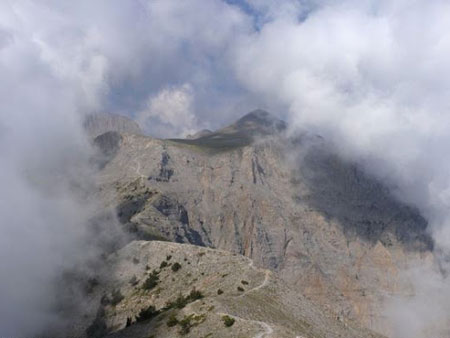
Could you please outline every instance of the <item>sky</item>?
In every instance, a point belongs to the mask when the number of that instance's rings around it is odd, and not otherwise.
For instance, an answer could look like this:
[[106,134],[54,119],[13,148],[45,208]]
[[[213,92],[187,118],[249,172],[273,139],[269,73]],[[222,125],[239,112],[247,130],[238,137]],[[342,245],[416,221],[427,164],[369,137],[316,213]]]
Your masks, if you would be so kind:
[[[0,334],[14,333],[19,325],[14,321],[27,299],[41,297],[37,295],[17,295],[11,292],[17,280],[29,279],[42,290],[49,286],[48,279],[39,280],[40,268],[51,276],[64,261],[53,261],[56,252],[61,257],[69,257],[82,241],[90,211],[72,191],[72,184],[84,176],[91,150],[81,127],[83,115],[98,112],[117,113],[135,118],[147,133],[159,137],[182,136],[204,128],[213,129],[233,121],[253,109],[262,108],[289,122],[293,129],[307,129],[321,134],[337,145],[342,156],[364,163],[368,171],[395,186],[399,198],[416,206],[429,221],[432,235],[443,252],[450,250],[450,162],[447,151],[450,140],[450,2],[442,0],[191,0],[96,0],[63,1],[55,0],[5,0],[0,2],[0,184],[7,193],[0,196],[0,276],[12,276],[0,285],[0,312],[4,314],[8,309],[1,304],[15,304],[18,312],[0,317],[7,318],[9,330]],[[420,337],[425,323],[418,323],[413,333],[407,324],[397,327],[397,337]],[[437,287],[425,295],[450,294],[445,279],[429,277]],[[442,310],[431,314],[438,319],[448,310],[441,297],[432,297]],[[401,322],[419,317],[410,304]],[[50,262],[29,268],[31,256],[42,261],[51,256]],[[61,239],[71,244],[52,249],[48,246]],[[75,221],[71,210],[78,210],[83,217]],[[42,299],[36,299],[33,303],[38,308]],[[55,176],[59,179],[58,189],[53,182]],[[7,261],[12,252],[17,259]]]

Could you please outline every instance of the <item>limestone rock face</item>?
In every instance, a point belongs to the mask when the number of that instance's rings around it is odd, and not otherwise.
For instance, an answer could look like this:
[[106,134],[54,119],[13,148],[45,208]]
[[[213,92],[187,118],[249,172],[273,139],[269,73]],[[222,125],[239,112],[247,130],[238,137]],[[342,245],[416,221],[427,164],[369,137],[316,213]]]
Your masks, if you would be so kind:
[[318,136],[304,136],[294,139],[283,137],[286,124],[261,111],[255,111],[230,126],[196,139],[184,140],[162,140],[140,135],[123,133],[113,153],[98,174],[101,187],[99,197],[107,206],[116,208],[120,221],[126,229],[140,239],[162,239],[231,251],[251,258],[257,266],[275,271],[293,288],[324,308],[335,317],[356,320],[368,328],[388,333],[383,316],[384,303],[390,295],[407,293],[410,285],[400,277],[399,271],[415,260],[429,259],[432,243],[425,234],[426,222],[416,210],[397,201],[386,186],[369,176],[355,164],[346,162],[334,153]]
[[134,121],[127,117],[114,114],[108,114],[104,113],[102,114],[98,113],[96,114],[92,114],[87,116],[84,122],[84,127],[88,135],[93,138],[110,131],[122,133],[139,134],[143,134],[137,122]]
[[[349,321],[340,321],[325,314],[316,306],[292,289],[288,285],[269,270],[256,268],[251,260],[246,257],[228,252],[189,245],[154,241],[134,241],[108,258],[106,262],[113,269],[106,282],[95,286],[91,294],[91,301],[100,305],[95,318],[88,327],[87,331],[91,337],[109,333],[111,338],[186,337],[228,337],[232,338],[265,337],[289,338],[296,337],[312,338],[327,337],[331,338],[338,337],[382,337],[372,332],[359,328]],[[233,322],[226,327],[224,317]]]

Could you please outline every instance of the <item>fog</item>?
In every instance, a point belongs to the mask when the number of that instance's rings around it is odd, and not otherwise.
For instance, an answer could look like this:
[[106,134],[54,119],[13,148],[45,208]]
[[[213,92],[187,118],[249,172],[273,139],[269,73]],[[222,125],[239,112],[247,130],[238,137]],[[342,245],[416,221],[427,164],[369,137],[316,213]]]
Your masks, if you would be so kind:
[[424,272],[409,271],[420,295],[411,300],[396,300],[390,311],[396,337],[427,337],[426,326],[445,319],[450,291],[445,262],[450,246],[450,161],[447,155],[450,133],[449,95],[450,87],[450,3],[440,0],[362,0],[285,0],[281,1],[265,0],[232,1],[210,0],[175,1],[168,0],[101,1],[12,0],[0,3],[0,181],[3,193],[0,198],[0,329],[0,335],[28,334],[40,329],[53,315],[45,309],[51,307],[52,281],[63,267],[78,263],[80,249],[84,244],[92,209],[83,194],[90,194],[82,187],[92,185],[85,178],[93,176],[89,161],[93,151],[81,127],[84,114],[96,112],[120,113],[135,118],[148,133],[162,137],[182,136],[204,128],[215,128],[236,118],[256,107],[264,108],[288,120],[293,129],[305,129],[319,133],[336,144],[343,156],[361,163],[373,174],[395,187],[398,198],[416,206],[427,219],[437,246],[437,259],[441,261],[441,270]]

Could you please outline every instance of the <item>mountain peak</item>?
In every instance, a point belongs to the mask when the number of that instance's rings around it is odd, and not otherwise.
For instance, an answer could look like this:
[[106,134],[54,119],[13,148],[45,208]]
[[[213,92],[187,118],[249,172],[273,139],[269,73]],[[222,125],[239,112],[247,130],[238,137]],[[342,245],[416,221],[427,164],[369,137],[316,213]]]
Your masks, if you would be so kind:
[[274,116],[266,111],[261,109],[257,109],[245,115],[237,121],[231,126],[235,128],[240,131],[246,131],[252,133],[263,134],[271,134],[283,131],[287,128],[287,124],[283,121]]
[[273,135],[277,134],[287,129],[287,124],[264,110],[258,109],[245,115],[234,123],[213,132],[200,132],[186,139],[172,139],[172,141],[199,146],[214,152],[233,149],[251,144],[254,141],[255,137]]

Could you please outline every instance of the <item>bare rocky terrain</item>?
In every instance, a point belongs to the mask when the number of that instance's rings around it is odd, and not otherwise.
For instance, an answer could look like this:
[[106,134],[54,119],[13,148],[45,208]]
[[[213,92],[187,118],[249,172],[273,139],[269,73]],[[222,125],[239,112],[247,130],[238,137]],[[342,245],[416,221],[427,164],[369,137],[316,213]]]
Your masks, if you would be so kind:
[[[384,305],[392,296],[411,293],[409,282],[399,272],[416,261],[432,261],[432,243],[426,234],[426,222],[415,209],[396,200],[387,186],[364,172],[357,164],[348,162],[339,157],[320,136],[305,134],[294,137],[284,135],[288,125],[263,111],[255,111],[229,126],[214,132],[200,133],[197,138],[162,140],[135,133],[112,131],[100,135],[93,140],[100,152],[98,180],[100,185],[98,197],[106,207],[115,209],[119,220],[125,230],[139,240],[159,240],[192,244],[196,247],[157,242],[133,242],[117,255],[135,255],[153,270],[164,260],[158,251],[197,252],[202,250],[215,257],[202,262],[211,279],[198,277],[198,284],[185,276],[181,279],[174,276],[170,287],[169,269],[158,272],[170,294],[180,292],[185,295],[195,287],[209,296],[189,304],[176,315],[178,320],[192,314],[208,325],[194,327],[192,337],[251,337],[369,337],[373,334],[363,329],[349,329],[356,325],[385,334],[391,332],[384,316]],[[128,318],[134,318],[140,310],[136,305],[140,301],[160,309],[170,296],[152,296],[142,298],[126,281],[134,273],[141,282],[145,272],[140,264],[133,264],[119,257],[114,263],[122,274],[118,279],[124,301],[103,315],[109,330],[122,330]],[[224,269],[245,269],[239,275],[249,279],[246,291],[264,283],[266,272],[253,267],[246,258],[209,250],[205,247],[223,250],[250,258],[257,267],[269,269],[270,283],[241,297],[235,289],[240,282],[236,279],[230,284],[217,278],[217,271]],[[178,328],[168,328],[165,323],[168,312],[164,311],[148,322],[134,324],[122,331],[118,337],[144,337],[151,328],[155,330],[155,337],[173,337]],[[220,320],[221,313],[227,313],[237,320],[231,328],[225,328]],[[228,297],[213,295],[220,288],[227,291]],[[227,258],[221,262],[213,263],[219,256]],[[212,288],[201,288],[209,280]],[[197,268],[188,273],[199,274]]]
[[94,288],[90,298],[100,304],[97,317],[87,331],[91,337],[102,336],[106,333],[115,338],[182,337],[237,337],[248,338],[277,337],[281,338],[296,337],[310,338],[329,337],[381,337],[367,330],[359,328],[352,322],[335,320],[291,288],[271,271],[255,267],[252,261],[246,257],[228,252],[190,245],[156,241],[135,241],[110,256],[106,261],[113,269],[106,282]]

